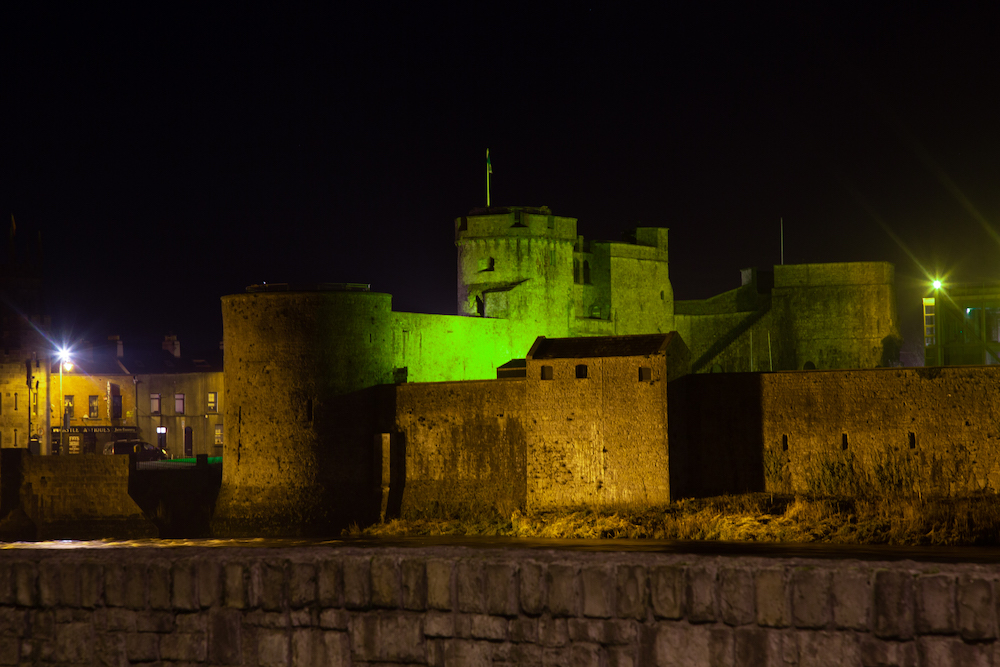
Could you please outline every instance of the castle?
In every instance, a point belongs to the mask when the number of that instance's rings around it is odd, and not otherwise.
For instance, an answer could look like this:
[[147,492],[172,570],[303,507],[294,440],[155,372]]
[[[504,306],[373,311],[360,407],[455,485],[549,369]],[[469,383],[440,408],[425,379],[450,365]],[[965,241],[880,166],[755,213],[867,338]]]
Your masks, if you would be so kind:
[[[458,316],[392,312],[390,295],[370,292],[366,285],[258,286],[223,298],[225,390],[224,474],[212,529],[217,535],[328,534],[349,524],[377,520],[380,515],[449,512],[480,506],[501,512],[575,504],[658,503],[686,494],[764,489],[760,382],[752,391],[722,390],[734,411],[750,410],[736,427],[754,435],[732,442],[704,484],[694,483],[691,472],[703,463],[700,433],[712,423],[694,417],[704,411],[703,385],[684,381],[692,373],[724,379],[733,372],[888,367],[897,363],[899,344],[892,265],[867,263],[775,266],[773,271],[745,270],[740,287],[707,300],[675,301],[670,281],[666,229],[638,227],[622,242],[588,242],[577,234],[576,219],[552,215],[546,207],[480,208],[454,221],[458,259]],[[771,483],[797,484],[792,451],[776,464]],[[736,374],[735,387],[756,375]],[[673,414],[682,405],[688,417]]]

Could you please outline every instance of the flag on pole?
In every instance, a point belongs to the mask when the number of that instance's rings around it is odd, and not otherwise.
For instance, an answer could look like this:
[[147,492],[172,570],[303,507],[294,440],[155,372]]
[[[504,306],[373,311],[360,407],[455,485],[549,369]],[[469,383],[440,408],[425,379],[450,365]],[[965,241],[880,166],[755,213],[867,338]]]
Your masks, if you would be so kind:
[[487,149],[486,153],[487,169],[487,173],[492,175],[492,171],[489,154],[489,149]]

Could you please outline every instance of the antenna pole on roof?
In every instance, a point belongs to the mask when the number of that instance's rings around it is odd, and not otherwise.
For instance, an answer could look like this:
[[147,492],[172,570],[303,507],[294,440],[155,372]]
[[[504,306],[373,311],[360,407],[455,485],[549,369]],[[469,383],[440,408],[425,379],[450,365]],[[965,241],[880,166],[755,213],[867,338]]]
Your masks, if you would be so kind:
[[492,172],[489,153],[489,149],[487,147],[486,154],[486,205],[488,209],[490,206],[490,176]]

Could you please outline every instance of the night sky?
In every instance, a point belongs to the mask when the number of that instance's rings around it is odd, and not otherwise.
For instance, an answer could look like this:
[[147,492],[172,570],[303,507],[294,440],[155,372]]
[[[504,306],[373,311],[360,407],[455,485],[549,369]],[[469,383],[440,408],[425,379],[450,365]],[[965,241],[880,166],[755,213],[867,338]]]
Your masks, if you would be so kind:
[[671,227],[671,275],[677,299],[702,298],[738,286],[740,268],[779,263],[779,219],[784,218],[787,263],[886,260],[895,263],[903,334],[919,347],[919,299],[929,272],[963,281],[1000,279],[1000,98],[996,17],[944,7],[928,11],[903,2],[818,9],[805,2],[766,11],[749,2],[736,11],[720,3],[663,3],[669,10],[650,14],[621,1],[444,5],[429,3],[333,3],[315,12],[238,2],[187,13],[167,4],[114,12],[84,4],[2,10],[2,163],[0,213],[16,218],[18,240],[42,236],[48,304],[56,332],[73,340],[119,333],[127,340],[177,333],[185,348],[214,346],[221,338],[220,297],[259,282],[363,282],[392,295],[395,310],[455,312],[454,218],[484,204],[484,153],[492,151],[494,205],[549,206],[555,214],[579,217],[579,232],[589,239],[615,239],[635,224]]

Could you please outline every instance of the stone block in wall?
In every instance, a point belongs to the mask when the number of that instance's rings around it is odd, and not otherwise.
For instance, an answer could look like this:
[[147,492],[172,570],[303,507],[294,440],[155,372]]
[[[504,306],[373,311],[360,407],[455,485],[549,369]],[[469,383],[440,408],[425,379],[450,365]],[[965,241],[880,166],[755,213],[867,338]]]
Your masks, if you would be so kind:
[[996,607],[993,590],[993,582],[982,578],[967,576],[963,576],[958,580],[957,595],[957,610],[958,624],[961,635],[966,641],[975,641],[992,640],[997,637],[997,624]]
[[319,604],[325,607],[341,606],[343,602],[343,575],[342,564],[340,560],[331,558],[319,562],[317,566],[317,592]]
[[133,663],[138,662],[151,662],[159,659],[159,645],[160,635],[155,633],[141,632],[137,633],[131,633],[126,636],[126,655],[129,661]]
[[604,643],[606,639],[607,629],[605,620],[588,618],[571,618],[567,620],[567,631],[570,642],[589,642]]
[[432,611],[428,611],[424,618],[424,635],[430,637],[451,637],[455,636],[455,615],[452,613],[445,613]]
[[245,609],[248,603],[247,586],[245,567],[242,564],[229,562],[224,565],[223,571],[224,583],[225,603],[227,607],[238,609]]
[[955,593],[955,577],[945,574],[935,574],[927,576],[919,576],[914,583],[916,588],[915,593],[916,608],[915,613],[915,626],[918,633],[925,634],[950,634],[956,632]]
[[856,665],[861,664],[861,654],[860,639],[857,633],[850,632],[800,632],[795,635],[798,641],[799,667],[839,667],[843,665]]
[[757,617],[757,624],[766,627],[788,627],[791,623],[791,615],[786,570],[774,568],[772,569],[763,569],[756,571],[754,576]]
[[147,569],[148,601],[151,608],[163,610],[171,608],[171,599],[170,564],[164,561],[157,561],[149,564]]
[[0,606],[14,603],[14,570],[11,562],[5,562],[0,567]]
[[607,659],[607,667],[637,667],[639,664],[636,655],[635,647],[615,646],[605,648]]
[[426,569],[424,560],[419,558],[410,558],[401,560],[400,567],[402,594],[402,605],[404,609],[413,610],[424,610],[427,605],[427,584]]
[[647,613],[647,574],[646,567],[622,564],[617,566],[615,575],[616,579],[615,613],[620,618],[631,618],[639,620],[645,620]]
[[145,563],[125,564],[122,580],[123,586],[124,607],[137,610],[145,609],[147,605],[147,567]]
[[605,566],[586,566],[581,569],[580,578],[583,616],[597,618],[609,618],[612,614],[612,586],[614,582],[611,573]]
[[104,601],[106,605],[113,607],[125,607],[124,569],[123,565],[109,564],[103,567],[103,580]]
[[490,667],[492,663],[492,656],[493,648],[491,642],[466,640],[453,640],[444,640],[440,650],[439,660],[432,664],[447,665],[461,665],[465,667]]
[[38,589],[37,585],[38,575],[37,567],[34,563],[26,562],[16,562],[13,567],[14,577],[14,598],[17,605],[24,607],[32,607],[37,603],[38,597]]
[[553,616],[577,616],[579,612],[579,591],[577,573],[577,566],[570,564],[550,564],[546,571],[546,585],[548,596],[548,609]]
[[521,562],[519,570],[519,595],[520,607],[523,612],[530,615],[540,615],[546,606],[545,585],[545,571],[541,564],[531,561]]
[[601,667],[601,648],[599,644],[581,642],[572,644],[570,647],[569,664],[581,667]]
[[685,582],[687,618],[691,623],[704,623],[715,622],[717,618],[716,605],[717,573],[714,568],[692,567],[686,570]]
[[92,663],[94,658],[93,649],[95,638],[94,632],[91,624],[84,622],[60,624],[56,629],[54,658],[57,662],[84,664]]
[[348,630],[350,614],[346,610],[340,609],[325,609],[320,612],[319,619],[319,627],[327,629]]
[[870,624],[869,619],[871,608],[872,587],[870,571],[851,569],[844,570],[838,569],[833,571],[832,590],[833,618],[835,626],[839,629],[850,629],[864,631],[868,630]]
[[345,667],[350,665],[350,647],[348,633],[310,629],[302,629],[294,632],[291,638],[291,664],[303,667]]
[[370,557],[362,557],[348,556],[342,560],[344,592],[344,605],[350,609],[364,609],[370,604]]
[[8,636],[0,636],[0,665],[16,665],[20,663],[21,653],[21,641],[18,637]]
[[252,608],[259,608],[268,611],[277,611],[282,610],[285,599],[284,589],[285,585],[286,563],[282,560],[266,560],[266,561],[254,563],[250,569],[249,603]]
[[205,633],[189,633],[175,632],[161,636],[160,642],[160,659],[188,662],[203,662],[207,655],[207,643]]
[[507,619],[499,616],[493,616],[485,614],[472,614],[470,617],[470,636],[479,639],[485,639],[493,641],[503,641],[507,639]]
[[426,564],[427,592],[427,605],[428,609],[450,610],[454,608],[452,592],[452,588],[454,561],[447,559],[429,559]]
[[0,636],[24,636],[27,628],[27,614],[22,610],[5,606],[0,608]]
[[147,611],[137,612],[135,616],[136,622],[136,627],[139,632],[169,633],[175,631],[175,624],[174,615],[168,611]]
[[913,638],[914,622],[914,596],[913,577],[910,573],[891,570],[881,570],[875,573],[874,608],[874,622],[873,632],[877,637],[889,639],[909,639]]
[[680,667],[690,665],[710,665],[712,634],[708,626],[661,621],[652,626],[644,629],[642,641],[640,664],[656,665],[660,667]]
[[825,628],[831,620],[831,589],[832,575],[830,570],[821,568],[809,567],[800,567],[792,571],[792,609],[794,626],[801,628]]
[[258,632],[257,641],[258,663],[261,667],[283,667],[288,665],[290,654],[289,637],[285,632],[277,630],[263,629]]
[[356,659],[369,661],[382,660],[393,662],[415,662],[423,659],[425,650],[424,643],[423,615],[404,612],[382,612],[375,614],[355,614],[351,622],[351,645]]
[[736,628],[733,633],[734,643],[734,661],[736,665],[757,666],[783,665],[782,641],[783,633],[759,627],[745,626]]
[[537,643],[538,639],[538,629],[539,619],[530,617],[520,617],[510,619],[508,623],[508,635],[511,641],[517,643]]
[[517,590],[516,567],[513,563],[505,562],[489,562],[485,565],[486,611],[491,614],[511,617],[517,615],[519,606]]
[[174,562],[171,571],[172,584],[171,588],[172,598],[172,608],[182,610],[194,610],[200,607],[197,593],[195,564],[191,561]]
[[546,615],[538,618],[538,642],[544,646],[552,647],[565,646],[568,641],[568,630],[567,619],[563,618],[556,618]]
[[59,602],[58,597],[60,584],[59,583],[61,567],[50,567],[48,568],[42,568],[38,573],[37,579],[38,597],[38,603],[44,607],[55,607]]
[[480,560],[463,559],[456,564],[455,573],[458,610],[469,613],[484,613],[486,609],[485,574],[485,564]]
[[730,568],[723,568],[719,573],[719,608],[721,620],[728,625],[745,625],[754,621],[755,611],[754,585],[752,572],[746,569]]
[[683,568],[674,566],[660,566],[650,569],[650,581],[651,603],[654,615],[659,618],[672,619],[679,619],[684,615],[686,598],[685,575]]
[[956,637],[923,636],[916,641],[916,651],[919,656],[919,665],[925,665],[937,667],[990,667],[993,663],[994,646],[990,643],[966,643]]
[[224,583],[222,569],[219,562],[213,559],[206,558],[197,560],[194,564],[196,573],[196,586],[199,605],[203,608],[209,608],[222,604],[223,600]]
[[372,558],[370,567],[371,587],[371,602],[373,606],[384,608],[395,608],[400,606],[401,600],[401,584],[397,561],[394,557],[376,556]]
[[865,667],[897,666],[902,667],[918,667],[917,643],[913,642],[901,642],[881,640],[867,634],[861,636],[860,645],[861,664]]
[[291,562],[289,568],[289,605],[293,608],[300,608],[315,604],[317,599],[317,577],[315,564],[307,562]]

